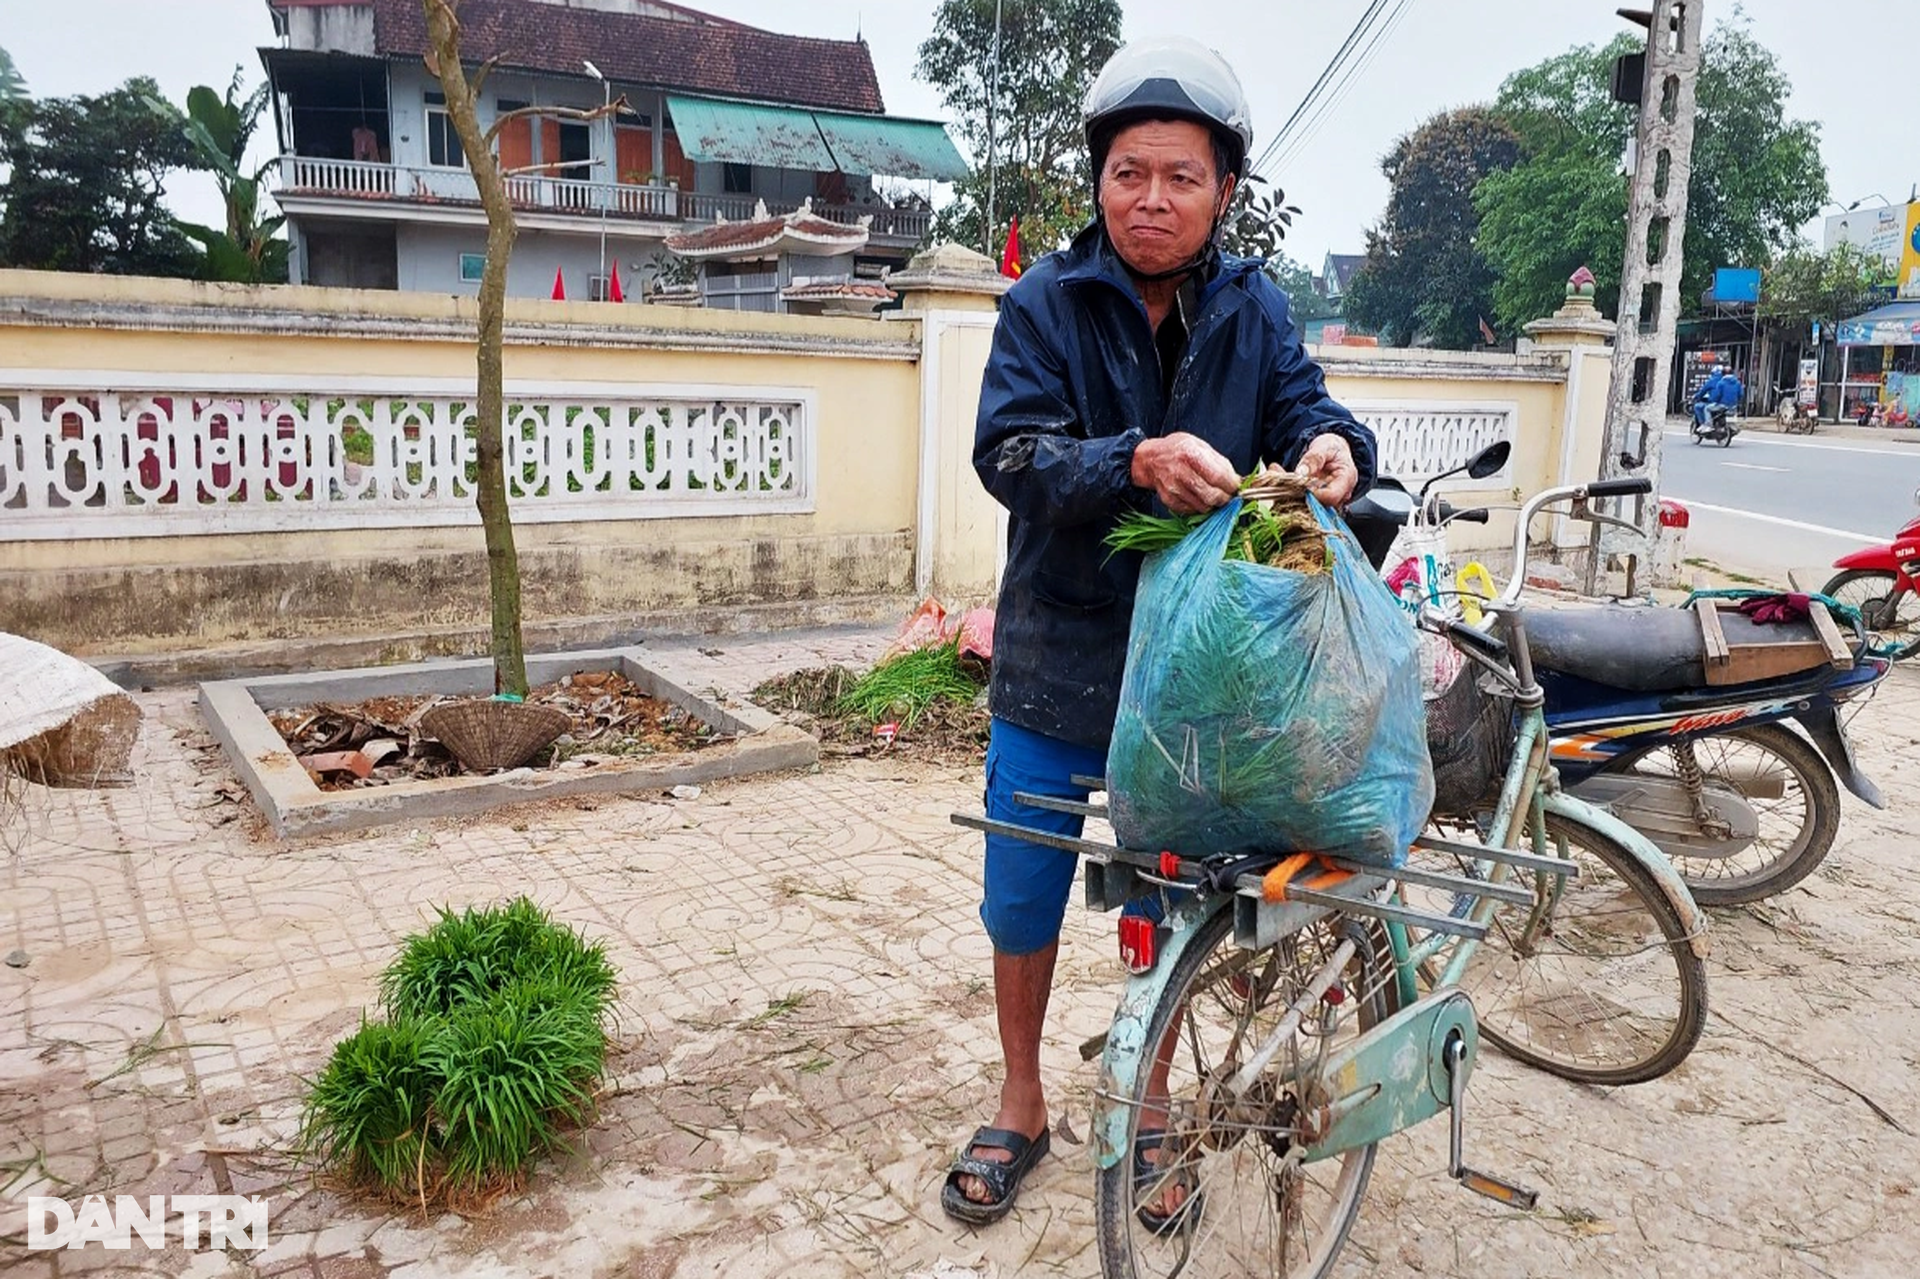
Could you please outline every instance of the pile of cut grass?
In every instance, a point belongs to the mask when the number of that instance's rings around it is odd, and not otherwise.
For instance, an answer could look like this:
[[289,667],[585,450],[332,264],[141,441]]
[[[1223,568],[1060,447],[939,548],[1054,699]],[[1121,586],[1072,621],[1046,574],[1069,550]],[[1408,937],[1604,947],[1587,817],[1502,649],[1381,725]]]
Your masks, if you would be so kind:
[[964,707],[973,705],[984,684],[960,659],[958,638],[942,644],[913,650],[889,658],[858,679],[838,701],[837,710],[873,723],[895,720],[904,729],[912,729],[927,712],[943,701]]
[[563,1133],[588,1121],[605,1068],[606,1034],[617,977],[600,944],[590,944],[523,897],[504,906],[441,912],[438,923],[407,940],[380,980],[382,1020],[363,1017],[360,1029],[337,1045],[328,1063],[308,1088],[298,1149],[306,1162],[408,1203],[478,1207],[521,1184],[535,1159],[564,1144]]

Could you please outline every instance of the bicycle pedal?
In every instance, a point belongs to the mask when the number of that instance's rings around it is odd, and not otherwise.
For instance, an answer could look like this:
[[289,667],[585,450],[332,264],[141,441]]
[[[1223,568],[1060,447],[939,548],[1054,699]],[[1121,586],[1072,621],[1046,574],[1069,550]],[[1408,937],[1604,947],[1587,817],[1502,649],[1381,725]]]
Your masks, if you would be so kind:
[[1473,1192],[1521,1211],[1530,1211],[1537,1206],[1538,1196],[1537,1192],[1461,1165],[1454,1173],[1455,1179],[1463,1186]]
[[1449,1174],[1460,1184],[1473,1192],[1521,1211],[1531,1211],[1537,1204],[1539,1195],[1535,1192],[1469,1167],[1463,1162],[1465,1093],[1468,1071],[1465,1043],[1456,1036],[1448,1040],[1443,1049],[1443,1063],[1449,1076],[1450,1104]]

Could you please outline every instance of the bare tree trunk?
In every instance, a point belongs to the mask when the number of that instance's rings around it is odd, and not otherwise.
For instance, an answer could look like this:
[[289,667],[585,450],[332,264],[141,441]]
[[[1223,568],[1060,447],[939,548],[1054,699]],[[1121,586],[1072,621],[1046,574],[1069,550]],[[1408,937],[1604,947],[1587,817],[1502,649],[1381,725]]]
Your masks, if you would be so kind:
[[487,216],[488,230],[485,263],[479,289],[476,418],[477,481],[476,501],[483,527],[488,558],[491,611],[491,655],[494,661],[495,691],[524,698],[528,691],[522,621],[521,583],[507,494],[503,454],[503,326],[506,274],[517,231],[507,188],[491,145],[491,135],[481,129],[477,114],[475,86],[470,86],[460,61],[457,0],[422,0],[433,50],[428,66],[439,76],[451,121],[458,135]]

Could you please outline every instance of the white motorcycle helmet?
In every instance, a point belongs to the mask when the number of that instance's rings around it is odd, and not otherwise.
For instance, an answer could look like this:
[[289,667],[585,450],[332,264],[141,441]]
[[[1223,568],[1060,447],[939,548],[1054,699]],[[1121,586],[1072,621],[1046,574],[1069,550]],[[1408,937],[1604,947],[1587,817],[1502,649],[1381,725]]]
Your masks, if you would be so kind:
[[1165,36],[1140,39],[1120,48],[1102,69],[1083,102],[1083,122],[1096,181],[1112,137],[1127,124],[1144,119],[1187,119],[1207,127],[1225,147],[1228,163],[1225,175],[1244,178],[1253,139],[1248,101],[1236,74],[1219,54],[1188,36]]

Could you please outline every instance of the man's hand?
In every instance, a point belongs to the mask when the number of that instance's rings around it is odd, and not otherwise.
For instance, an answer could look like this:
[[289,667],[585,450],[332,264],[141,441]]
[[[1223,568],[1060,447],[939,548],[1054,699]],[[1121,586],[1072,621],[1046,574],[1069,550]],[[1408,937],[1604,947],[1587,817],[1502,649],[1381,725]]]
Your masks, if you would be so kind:
[[1337,434],[1327,433],[1313,438],[1294,472],[1306,479],[1313,495],[1329,507],[1341,507],[1352,497],[1358,481],[1358,473],[1348,441]]
[[1136,486],[1153,489],[1163,504],[1176,515],[1203,514],[1223,506],[1239,492],[1240,478],[1228,460],[1198,436],[1187,433],[1175,433],[1162,437],[1145,439],[1136,447],[1131,464],[1131,479]]

